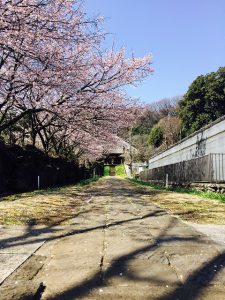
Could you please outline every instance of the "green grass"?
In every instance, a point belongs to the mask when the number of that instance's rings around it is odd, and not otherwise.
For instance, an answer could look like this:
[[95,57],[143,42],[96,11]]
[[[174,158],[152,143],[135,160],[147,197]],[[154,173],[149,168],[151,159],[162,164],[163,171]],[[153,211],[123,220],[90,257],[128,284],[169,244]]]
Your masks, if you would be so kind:
[[209,199],[218,200],[224,203],[225,203],[225,194],[222,194],[214,192],[199,191],[192,189],[187,188],[175,187],[166,188],[161,185],[143,181],[136,179],[129,179],[129,181],[133,182],[133,183],[145,186],[148,186],[153,188],[157,190],[164,191],[169,191],[173,192],[189,194],[201,197],[201,198],[205,198]]
[[108,166],[104,166],[104,171],[103,175],[105,176],[109,176],[110,172],[110,167]]
[[125,170],[124,165],[120,164],[122,165],[117,165],[115,168],[116,177],[117,176],[126,177],[126,173]]

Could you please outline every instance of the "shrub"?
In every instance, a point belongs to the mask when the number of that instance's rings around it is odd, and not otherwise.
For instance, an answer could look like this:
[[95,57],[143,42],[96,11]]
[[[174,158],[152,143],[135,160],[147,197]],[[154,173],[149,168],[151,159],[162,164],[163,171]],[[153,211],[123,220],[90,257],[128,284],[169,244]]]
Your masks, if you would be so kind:
[[117,165],[115,168],[116,176],[126,177],[126,173],[125,170],[124,165]]
[[149,144],[155,147],[159,147],[162,143],[163,139],[163,129],[161,127],[157,126],[155,128],[154,126],[150,132],[149,139]]
[[104,174],[103,172],[104,176],[109,176],[110,171],[110,167],[108,166],[104,166]]

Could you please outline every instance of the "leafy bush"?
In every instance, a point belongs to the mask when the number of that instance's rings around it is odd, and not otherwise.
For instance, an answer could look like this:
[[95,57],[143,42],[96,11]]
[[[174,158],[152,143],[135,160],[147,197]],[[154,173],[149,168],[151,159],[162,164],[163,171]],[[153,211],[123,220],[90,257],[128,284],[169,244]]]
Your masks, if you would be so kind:
[[155,147],[159,147],[162,143],[163,139],[163,129],[161,127],[157,126],[155,126],[155,128],[154,126],[150,132],[149,139],[149,144]]
[[110,167],[108,166],[104,166],[104,176],[109,176],[110,172]]
[[117,165],[115,168],[116,176],[126,177],[126,173],[125,170],[124,165]]

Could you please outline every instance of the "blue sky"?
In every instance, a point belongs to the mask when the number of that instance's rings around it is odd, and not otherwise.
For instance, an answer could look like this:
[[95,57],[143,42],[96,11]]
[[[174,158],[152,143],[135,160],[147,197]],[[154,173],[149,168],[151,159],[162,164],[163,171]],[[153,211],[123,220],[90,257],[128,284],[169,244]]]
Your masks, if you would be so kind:
[[111,33],[108,37],[108,43],[114,40],[117,47],[126,47],[128,55],[132,52],[137,56],[142,56],[148,53],[152,53],[153,57],[153,67],[155,71],[142,85],[136,88],[129,88],[128,90],[131,95],[139,98],[146,103],[150,103],[160,99],[184,94],[193,80],[199,75],[215,71],[221,66],[225,66],[225,0],[112,0],[84,0],[84,4],[88,15],[91,16],[101,15],[106,17],[104,28],[105,31]]

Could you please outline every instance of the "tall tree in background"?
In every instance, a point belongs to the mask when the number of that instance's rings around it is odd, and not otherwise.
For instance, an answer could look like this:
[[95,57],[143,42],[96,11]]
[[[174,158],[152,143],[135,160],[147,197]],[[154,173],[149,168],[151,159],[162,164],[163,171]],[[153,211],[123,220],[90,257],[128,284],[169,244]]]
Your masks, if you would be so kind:
[[162,130],[163,132],[163,138],[161,150],[166,149],[170,146],[174,144],[179,141],[181,137],[180,134],[181,126],[181,122],[179,118],[175,116],[169,116],[161,119],[160,120],[157,124]]
[[151,108],[154,113],[158,114],[159,118],[159,119],[170,116],[171,117],[177,116],[178,112],[177,110],[178,108],[178,102],[183,98],[180,96],[173,96],[175,97],[166,98],[162,99],[151,104]]
[[139,114],[139,118],[137,118],[132,130],[133,138],[132,137],[133,145],[137,150],[134,156],[134,161],[145,161],[149,159],[149,157],[153,155],[157,152],[164,150],[173,144],[180,140],[180,121],[177,115],[177,106],[178,102],[181,98],[181,96],[177,96],[169,98],[165,98],[151,104],[145,106]]
[[149,144],[155,147],[156,148],[157,148],[162,144],[163,140],[163,131],[162,127],[158,126],[160,125],[155,125],[151,130],[149,136]]
[[152,129],[150,129],[149,136],[149,144],[157,148],[153,151],[160,151],[164,150],[175,143],[180,139],[180,121],[177,115],[178,101],[182,98],[179,96],[170,98],[166,98],[151,104],[152,111],[158,116],[158,122],[154,125]]
[[190,86],[187,92],[179,103],[179,115],[181,119],[182,123],[182,132],[185,137],[190,134],[220,117],[225,115],[225,67],[220,67],[217,72],[212,72],[204,76],[202,75],[197,77]]

